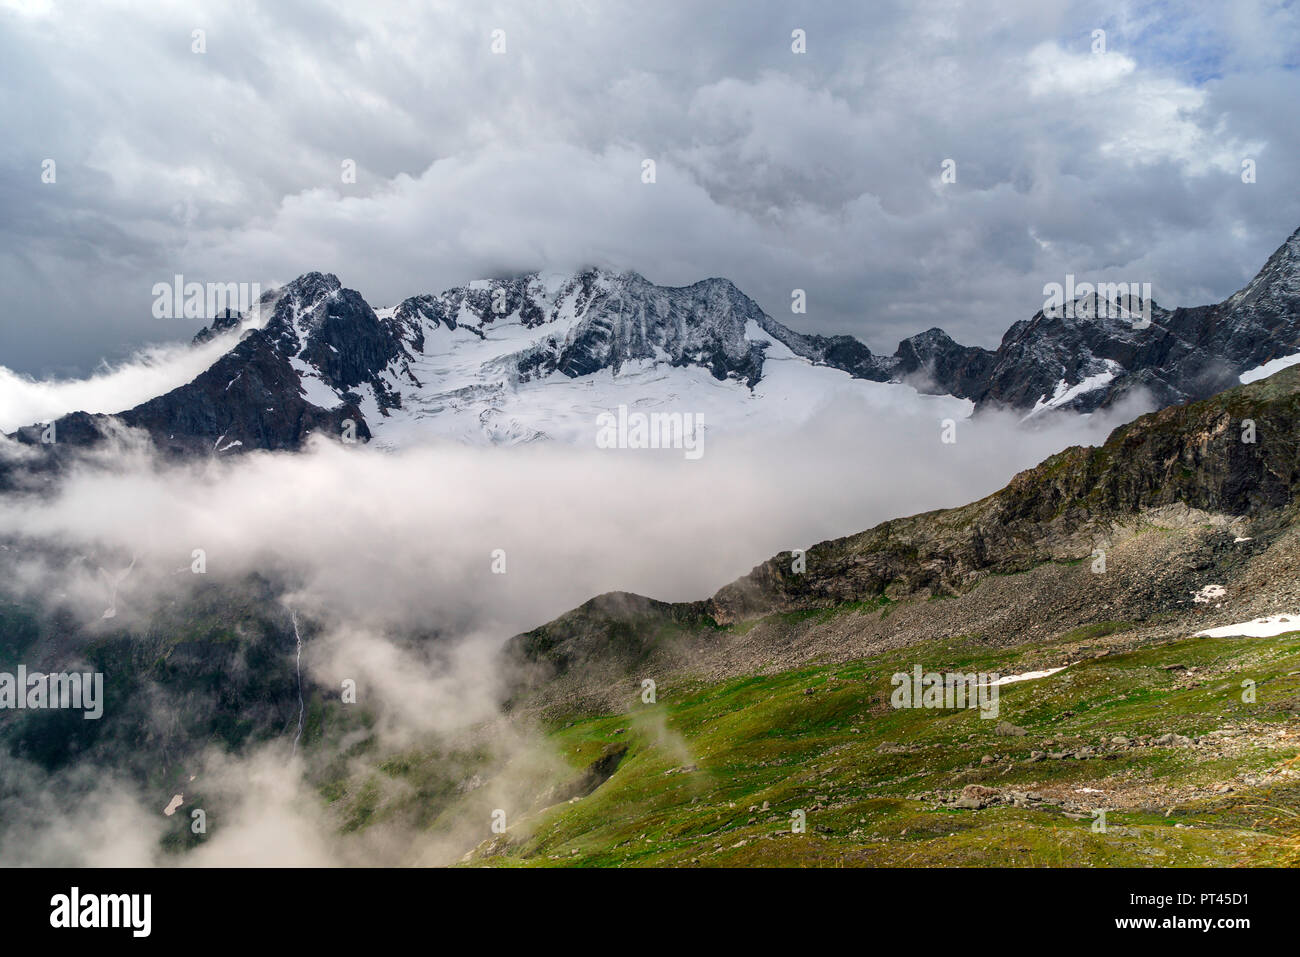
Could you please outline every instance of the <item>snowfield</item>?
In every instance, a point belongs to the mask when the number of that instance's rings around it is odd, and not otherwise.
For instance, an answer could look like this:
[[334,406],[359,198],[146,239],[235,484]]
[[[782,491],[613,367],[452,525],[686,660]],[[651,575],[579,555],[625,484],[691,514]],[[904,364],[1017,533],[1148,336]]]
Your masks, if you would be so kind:
[[[484,339],[463,326],[454,330],[439,326],[425,332],[425,352],[409,364],[420,388],[392,376],[389,384],[402,394],[402,407],[382,414],[372,388],[364,387],[361,407],[378,448],[394,448],[434,436],[474,444],[514,444],[542,440],[595,447],[598,416],[625,404],[634,412],[702,413],[704,430],[742,431],[802,423],[829,403],[844,398],[859,399],[881,415],[922,411],[935,420],[936,432],[942,419],[967,419],[975,407],[969,400],[921,394],[909,385],[855,379],[847,373],[799,357],[751,321],[746,328],[746,339],[767,344],[764,374],[753,390],[737,379],[719,380],[701,366],[673,366],[664,358],[628,361],[617,372],[607,369],[573,379],[559,372],[524,382],[514,373],[512,357],[546,340],[562,337],[579,317],[571,315],[532,330],[515,319],[487,327]],[[313,388],[312,402],[322,405],[323,396]],[[334,393],[331,406],[343,401]]]

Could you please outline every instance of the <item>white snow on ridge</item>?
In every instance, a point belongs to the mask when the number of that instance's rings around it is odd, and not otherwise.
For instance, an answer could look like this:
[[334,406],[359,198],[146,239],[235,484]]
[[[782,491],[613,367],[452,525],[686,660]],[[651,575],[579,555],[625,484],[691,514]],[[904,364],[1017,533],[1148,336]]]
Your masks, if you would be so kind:
[[1086,377],[1074,386],[1069,386],[1065,378],[1059,381],[1051,398],[1044,395],[1037,401],[1034,407],[1025,417],[1027,419],[1043,411],[1060,407],[1068,403],[1077,397],[1105,386],[1115,379],[1117,375],[1123,372],[1123,367],[1113,360],[1106,359],[1106,370]]
[[1239,377],[1239,381],[1243,384],[1247,384],[1264,379],[1284,369],[1294,365],[1300,364],[1300,352],[1292,355],[1277,358],[1242,373]]

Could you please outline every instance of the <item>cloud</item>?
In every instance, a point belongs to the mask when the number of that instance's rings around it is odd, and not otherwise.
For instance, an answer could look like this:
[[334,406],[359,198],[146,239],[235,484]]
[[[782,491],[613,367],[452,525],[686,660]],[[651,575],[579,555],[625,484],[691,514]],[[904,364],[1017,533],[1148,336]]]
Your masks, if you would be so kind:
[[113,366],[106,363],[94,374],[86,378],[51,379],[37,380],[0,365],[0,431],[11,432],[22,426],[48,422],[72,411],[112,414],[124,411],[191,381],[233,346],[234,336],[227,333],[199,346],[184,345],[146,348],[127,361]]
[[[1011,416],[988,415],[960,423],[957,445],[944,445],[930,403],[876,403],[841,397],[798,427],[776,425],[758,434],[711,435],[704,458],[691,462],[675,451],[577,449],[548,444],[509,448],[480,448],[448,443],[415,444],[393,452],[344,447],[321,439],[303,455],[262,453],[179,465],[155,463],[136,448],[110,468],[81,469],[67,478],[51,500],[9,496],[0,502],[0,534],[139,556],[138,570],[123,586],[125,604],[152,566],[168,574],[189,564],[193,548],[205,549],[208,574],[237,577],[264,567],[287,569],[301,582],[297,599],[309,614],[387,628],[433,628],[448,637],[490,632],[500,639],[565,611],[594,594],[619,588],[675,601],[704,597],[772,553],[864,528],[895,515],[964,503],[996,489],[1017,469],[1031,465],[1068,443],[1101,441],[1120,416],[1066,417],[1049,429],[1021,430]],[[506,550],[509,573],[492,573],[492,551]]]
[[[623,589],[666,600],[702,599],[773,554],[861,530],[890,517],[969,502],[1003,485],[1012,474],[1069,444],[1096,443],[1136,410],[1056,418],[1030,429],[997,412],[957,423],[957,444],[945,444],[932,401],[879,401],[842,394],[798,427],[774,425],[758,434],[711,433],[703,459],[687,460],[677,451],[577,448],[554,444],[486,448],[431,441],[388,452],[318,440],[304,453],[264,453],[183,463],[158,461],[128,433],[40,496],[10,495],[0,500],[0,561],[8,592],[61,610],[65,621],[97,622],[111,601],[115,627],[143,627],[155,609],[183,606],[200,580],[189,572],[193,549],[205,551],[205,582],[239,583],[252,573],[283,585],[282,600],[301,622],[303,673],[314,687],[339,689],[346,678],[356,683],[383,753],[404,753],[476,733],[492,743],[492,782],[443,836],[411,841],[401,820],[346,841],[308,777],[312,754],[289,759],[294,731],[238,758],[213,752],[200,762],[199,789],[224,826],[189,862],[282,864],[447,862],[487,835],[484,823],[493,807],[526,808],[565,765],[523,729],[504,727],[497,709],[504,676],[496,654],[509,636],[547,621],[600,593]],[[63,862],[155,861],[157,830],[150,824],[173,795],[86,761],[53,778],[15,761],[0,797],[0,859]],[[30,817],[19,809],[34,792],[60,794],[63,808],[24,842],[15,829]],[[146,707],[159,735],[175,725],[175,706],[160,685]],[[137,821],[139,841],[127,841],[101,825]],[[505,551],[505,574],[494,572],[495,550]]]
[[[1295,181],[1300,132],[1284,121],[1300,90],[1292,56],[1300,33],[1294,6],[1133,5],[1116,3],[1013,3],[991,19],[979,5],[932,3],[859,7],[665,3],[646,9],[494,2],[474,7],[402,3],[362,11],[347,5],[235,7],[204,3],[164,7],[24,5],[1,12],[0,53],[10,65],[0,115],[13,135],[0,154],[0,276],[9,296],[0,353],[11,370],[62,375],[130,354],[140,343],[192,336],[195,326],[150,319],[148,289],[179,271],[196,281],[275,282],[315,268],[332,271],[379,304],[499,272],[599,262],[674,284],[724,274],[779,317],[795,287],[809,290],[808,332],[853,332],[878,349],[935,324],[968,343],[989,345],[1036,308],[1042,283],[1067,272],[1141,272],[1168,305],[1216,301],[1238,288],[1300,221]],[[655,187],[639,183],[641,159],[660,163]],[[1240,183],[1243,153],[1258,160],[1258,182]],[[40,182],[42,159],[58,160],[58,183]],[[1092,30],[1108,31],[1105,57],[1090,53]],[[794,26],[807,31],[808,53],[790,52]],[[939,184],[940,163],[956,161],[957,183]],[[491,30],[506,31],[506,53],[491,53]],[[357,183],[341,182],[343,160],[357,161]],[[193,30],[205,30],[206,53],[191,53]]]
[[1204,90],[1169,77],[1138,74],[1136,60],[1119,52],[1086,52],[1072,53],[1051,42],[1036,47],[1027,57],[1029,91],[1041,108],[1065,112],[1077,118],[1085,113],[1093,114],[1090,125],[1103,132],[1097,147],[1100,159],[1118,158],[1132,164],[1156,165],[1173,163],[1194,177],[1217,173],[1239,174],[1243,157],[1258,158],[1267,145],[1265,140],[1241,141],[1226,132],[1226,122],[1206,116],[1209,97]]

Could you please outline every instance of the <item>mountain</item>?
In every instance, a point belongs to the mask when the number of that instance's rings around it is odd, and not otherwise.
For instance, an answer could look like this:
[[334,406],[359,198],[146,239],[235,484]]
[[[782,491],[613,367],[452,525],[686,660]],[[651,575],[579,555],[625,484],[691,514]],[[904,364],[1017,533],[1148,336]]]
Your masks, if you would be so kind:
[[1162,407],[1212,395],[1234,385],[1266,363],[1300,358],[1300,233],[1298,229],[1271,257],[1246,287],[1217,305],[1166,310],[1150,302],[1150,328],[1137,330],[1127,318],[1067,318],[1037,313],[1032,319],[1014,324],[1005,335],[981,388],[968,395],[980,405],[1000,404],[1019,409],[1066,407],[1085,412],[1108,406],[1135,389],[1144,389]]
[[[160,817],[176,794],[220,823],[239,803],[202,774],[204,749],[245,755],[271,743],[302,757],[310,786],[301,797],[338,838],[405,850],[434,833],[469,864],[1125,864],[1259,864],[1282,838],[1275,808],[1300,809],[1300,775],[1291,767],[1300,731],[1300,366],[1204,400],[1146,415],[1116,430],[1100,448],[1071,448],[1018,475],[1000,492],[962,507],[902,518],[807,549],[802,572],[785,552],[701,601],[670,603],[630,594],[606,594],[511,640],[493,672],[510,675],[508,714],[463,741],[383,743],[373,735],[374,715],[298,670],[298,646],[322,633],[308,608],[284,604],[296,587],[269,572],[239,580],[182,575],[163,600],[125,616],[89,619],[0,585],[0,670],[101,671],[115,705],[93,722],[69,710],[0,710],[0,748],[10,762],[56,775],[82,765],[136,785]],[[894,708],[891,676],[916,669],[1015,677],[1001,689],[995,721],[973,710]],[[167,819],[162,845],[178,854],[203,844],[183,815]],[[501,743],[518,737],[554,760],[513,762]],[[438,642],[434,631],[393,636],[414,649]],[[507,833],[489,833],[496,808],[507,808]],[[30,800],[7,779],[0,803]],[[410,827],[408,842],[365,832]],[[56,566],[80,560],[49,545]],[[1109,832],[1089,828],[1104,810]]]
[[[313,430],[338,435],[345,418],[358,422],[361,437],[369,437],[353,389],[365,385],[381,404],[393,401],[375,373],[399,355],[401,347],[389,325],[382,324],[357,292],[343,289],[335,277],[312,272],[262,297],[260,308],[267,321],[259,328],[247,329],[215,363],[189,383],[114,416],[74,413],[56,421],[56,444],[84,445],[108,431],[110,418],[146,431],[160,450],[170,453],[218,453],[238,450],[297,448]],[[234,337],[241,324],[227,316],[214,323],[216,333]],[[40,443],[40,427],[18,430],[17,439],[32,445]],[[329,383],[329,398],[302,388],[308,382]],[[199,333],[199,341],[209,341],[215,333],[208,328]]]
[[[375,310],[334,276],[312,272],[262,296],[253,315],[200,331],[199,342],[224,334],[235,342],[230,352],[192,382],[116,416],[73,414],[55,423],[59,442],[83,445],[112,429],[111,419],[147,431],[164,452],[209,454],[298,447],[313,432],[339,436],[350,419],[356,438],[394,446],[413,436],[440,436],[471,442],[516,443],[548,438],[592,444],[595,416],[626,404],[639,410],[702,414],[706,428],[742,421],[767,424],[782,418],[798,421],[828,397],[845,390],[882,402],[907,401],[916,391],[885,384],[886,375],[849,376],[827,364],[840,355],[830,340],[798,336],[776,323],[728,280],[710,279],[682,288],[660,287],[633,272],[615,273],[589,269],[572,276],[532,274],[507,280],[480,281],[438,294],[411,297],[390,308]],[[944,396],[920,398],[943,417],[968,415],[970,403]],[[19,429],[15,438],[29,445],[39,444],[42,426]]]
[[[1263,557],[1273,542],[1300,540],[1296,509],[1300,498],[1300,366],[1202,401],[1149,414],[1115,430],[1101,448],[1072,447],[1019,474],[1004,489],[970,505],[893,520],[863,532],[807,549],[801,570],[790,552],[774,556],[705,600],[674,605],[624,593],[602,596],[546,625],[512,639],[509,658],[528,678],[520,688],[541,687],[568,700],[601,695],[635,668],[663,674],[690,660],[693,667],[731,672],[739,662],[785,658],[790,668],[819,654],[838,656],[846,649],[808,640],[809,628],[788,628],[823,616],[910,602],[917,612],[870,626],[881,638],[911,631],[913,640],[978,630],[1000,643],[1050,635],[1101,618],[1133,621],[1205,611],[1190,599],[1204,585],[1239,580],[1253,562],[1272,569],[1267,594],[1232,594],[1235,618],[1300,609],[1300,576]],[[985,600],[1001,578],[1036,572],[993,602]],[[1091,571],[1099,552],[1111,553],[1100,575]],[[1199,538],[1190,557],[1177,540]],[[1034,592],[1033,579],[1045,576],[1042,593]],[[1071,568],[1063,578],[1045,570]]]
[[[897,519],[863,532],[772,558],[707,599],[672,604],[622,592],[600,596],[508,643],[502,668],[513,677],[510,713],[537,721],[577,767],[604,771],[599,788],[579,800],[533,809],[505,835],[485,839],[463,859],[475,865],[828,866],[1139,866],[1295,864],[1296,827],[1251,813],[1260,801],[1293,815],[1300,806],[1300,574],[1300,367],[1213,397],[1149,414],[1117,429],[1100,448],[1070,448],[1014,478],[1003,490],[966,506]],[[986,683],[983,704],[898,695],[923,676],[941,691],[955,678]]]
[[[801,334],[772,318],[728,280],[714,278],[680,288],[657,286],[636,273],[588,269],[571,276],[536,274],[477,282],[377,310],[330,274],[310,273],[264,295],[250,317],[223,317],[195,337],[201,342],[228,335],[232,349],[193,381],[111,418],[148,432],[163,451],[180,454],[297,448],[313,432],[395,444],[430,434],[470,442],[514,443],[545,439],[592,443],[595,417],[625,404],[640,411],[701,412],[707,426],[799,421],[832,395],[848,391],[874,402],[931,402],[938,419],[1001,406],[1030,416],[1058,408],[1089,413],[1139,391],[1159,408],[1202,398],[1300,357],[1300,233],[1298,229],[1245,288],[1217,305],[1168,310],[1146,300],[1149,324],[1138,328],[1107,294],[1078,297],[1069,309],[1042,310],[1010,327],[996,351],[960,345],[937,327],[902,341],[892,356],[877,355],[853,337]],[[92,443],[110,428],[109,416],[74,413],[56,423],[61,442]],[[33,425],[15,433],[20,442],[37,445],[43,428]]]

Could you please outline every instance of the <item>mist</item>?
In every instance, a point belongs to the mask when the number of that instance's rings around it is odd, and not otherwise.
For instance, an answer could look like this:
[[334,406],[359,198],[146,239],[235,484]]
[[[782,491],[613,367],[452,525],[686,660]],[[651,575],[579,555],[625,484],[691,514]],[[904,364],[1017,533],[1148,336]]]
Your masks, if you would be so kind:
[[[308,626],[301,668],[319,686],[336,688],[349,677],[364,689],[382,747],[395,750],[492,730],[497,774],[483,794],[485,810],[447,837],[380,828],[344,838],[303,775],[307,766],[289,736],[239,757],[212,751],[192,771],[209,794],[225,794],[224,828],[180,864],[446,864],[487,836],[486,815],[493,806],[523,806],[540,770],[559,766],[540,737],[502,721],[500,648],[510,636],[546,622],[597,594],[622,589],[669,601],[702,599],[777,552],[856,532],[890,518],[972,501],[1001,487],[1015,473],[1070,445],[1094,444],[1143,409],[1131,407],[1083,416],[1062,413],[1030,427],[1014,415],[992,412],[956,423],[956,442],[942,442],[943,425],[924,404],[879,406],[840,395],[802,424],[752,433],[711,431],[703,458],[688,461],[679,450],[596,449],[541,443],[515,447],[477,447],[438,441],[388,451],[315,439],[302,453],[258,453],[180,463],[160,461],[142,436],[130,430],[71,469],[51,495],[7,495],[0,503],[0,528],[11,591],[30,600],[60,603],[92,623],[112,604],[115,621],[126,626],[193,585],[196,553],[208,579],[233,580],[268,571],[292,585],[281,601]],[[0,809],[0,859],[23,863],[165,862],[157,852],[158,821],[170,795],[96,772],[89,762],[54,776],[11,764]],[[14,811],[50,792],[64,795],[57,810]]]
[[36,379],[0,365],[0,432],[11,432],[21,427],[50,421],[73,411],[106,414],[118,413],[186,384],[208,368],[234,344],[234,334],[224,334],[198,345],[181,344],[159,345],[142,349],[118,365],[102,362],[94,374],[84,378]]

